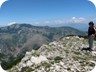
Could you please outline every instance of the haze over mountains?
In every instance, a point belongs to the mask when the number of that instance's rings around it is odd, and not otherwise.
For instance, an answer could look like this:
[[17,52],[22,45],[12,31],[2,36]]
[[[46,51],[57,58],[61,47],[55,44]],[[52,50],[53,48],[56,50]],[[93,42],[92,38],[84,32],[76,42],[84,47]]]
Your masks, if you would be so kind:
[[[47,26],[52,27],[57,27],[68,26],[82,31],[88,31],[88,24],[84,23],[70,23],[66,24],[48,24]],[[44,25],[40,24],[42,25],[38,24],[34,24],[37,26],[46,26],[46,25],[47,24],[42,24]],[[95,24],[95,26],[96,26],[96,25]]]
[[41,48],[39,47],[43,44],[49,44],[47,43],[51,42],[55,40],[58,40],[63,37],[70,35],[78,35],[82,36],[86,35],[86,33],[78,30],[71,27],[56,27],[40,26],[33,26],[29,24],[13,24],[13,25],[2,27],[0,27],[0,51],[1,49],[0,53],[1,51],[0,55],[0,59],[2,62],[1,66],[2,64],[4,68],[7,69],[11,67],[11,64],[15,63],[13,62],[15,61],[22,58],[25,55],[26,51],[31,51],[29,50],[35,49],[35,50],[39,48]]
[[[74,23],[66,23],[62,24],[64,23],[60,24],[56,23],[57,24],[52,23],[54,24],[49,23],[51,24],[47,23],[49,24],[44,23],[46,24],[42,23],[44,24],[39,23],[41,24],[38,23],[33,24],[35,23],[33,23],[29,25],[38,26],[43,26],[56,27],[60,27],[64,26],[62,27],[66,26],[71,27],[77,29],[81,31],[88,31],[88,23],[76,23],[72,22]],[[4,26],[9,26],[13,24],[24,24],[22,23],[13,22],[9,23],[6,25]],[[94,23],[95,25],[96,27],[96,23]],[[29,23],[24,23],[27,24]],[[2,25],[1,27],[3,27]]]

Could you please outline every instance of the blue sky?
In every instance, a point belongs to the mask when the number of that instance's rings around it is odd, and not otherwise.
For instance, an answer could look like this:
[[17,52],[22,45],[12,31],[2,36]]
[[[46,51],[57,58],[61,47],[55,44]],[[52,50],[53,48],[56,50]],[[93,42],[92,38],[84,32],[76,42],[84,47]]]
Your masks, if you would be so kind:
[[35,25],[50,25],[48,26],[55,25],[62,25],[62,26],[66,24],[76,23],[76,24],[80,23],[81,24],[87,24],[90,20],[94,20],[92,21],[96,22],[96,9],[94,5],[90,2],[87,0],[8,0],[8,1],[4,3],[0,9],[0,26],[5,26],[9,24],[17,22],[18,23],[29,23]]

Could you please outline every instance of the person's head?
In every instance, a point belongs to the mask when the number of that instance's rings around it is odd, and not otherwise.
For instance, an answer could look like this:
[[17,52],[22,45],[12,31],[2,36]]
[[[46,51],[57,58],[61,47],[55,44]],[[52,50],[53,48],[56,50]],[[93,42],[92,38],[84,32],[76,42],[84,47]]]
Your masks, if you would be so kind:
[[90,21],[89,24],[90,27],[93,27],[94,25],[93,21]]

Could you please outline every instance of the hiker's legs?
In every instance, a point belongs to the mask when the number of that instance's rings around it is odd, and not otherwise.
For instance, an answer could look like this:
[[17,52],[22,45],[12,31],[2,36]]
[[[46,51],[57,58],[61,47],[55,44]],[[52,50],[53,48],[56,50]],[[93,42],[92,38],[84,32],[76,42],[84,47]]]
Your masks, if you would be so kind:
[[92,35],[90,35],[89,38],[89,48],[92,49],[93,47],[94,36]]

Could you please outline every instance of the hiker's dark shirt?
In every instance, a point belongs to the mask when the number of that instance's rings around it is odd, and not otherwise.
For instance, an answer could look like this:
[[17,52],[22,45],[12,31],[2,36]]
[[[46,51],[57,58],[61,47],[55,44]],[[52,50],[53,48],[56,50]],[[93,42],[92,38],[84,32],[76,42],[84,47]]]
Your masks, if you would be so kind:
[[89,26],[88,32],[88,36],[93,35],[91,34],[95,34],[95,32],[94,28],[90,28]]

